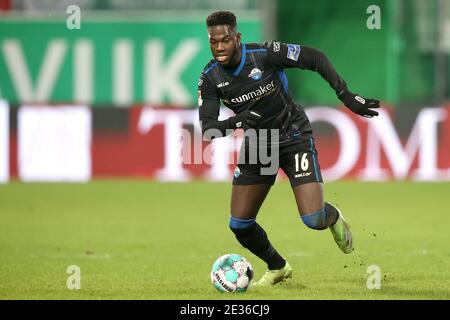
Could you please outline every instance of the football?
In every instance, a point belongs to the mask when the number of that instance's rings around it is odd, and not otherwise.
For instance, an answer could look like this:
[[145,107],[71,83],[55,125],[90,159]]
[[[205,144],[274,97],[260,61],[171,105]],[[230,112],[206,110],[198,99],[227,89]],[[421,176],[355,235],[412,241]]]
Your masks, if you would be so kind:
[[211,279],[212,283],[217,290],[221,292],[245,292],[249,287],[254,275],[252,266],[245,258],[238,254],[227,254],[218,258],[213,264],[211,272]]

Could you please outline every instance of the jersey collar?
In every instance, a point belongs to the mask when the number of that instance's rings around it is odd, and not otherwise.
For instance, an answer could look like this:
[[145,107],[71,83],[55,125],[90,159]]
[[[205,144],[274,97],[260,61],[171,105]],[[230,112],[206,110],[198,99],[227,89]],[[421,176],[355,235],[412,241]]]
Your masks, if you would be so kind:
[[246,46],[244,42],[242,45],[242,53],[240,63],[236,70],[233,72],[233,76],[235,76],[239,75],[239,74],[243,68],[246,58]]

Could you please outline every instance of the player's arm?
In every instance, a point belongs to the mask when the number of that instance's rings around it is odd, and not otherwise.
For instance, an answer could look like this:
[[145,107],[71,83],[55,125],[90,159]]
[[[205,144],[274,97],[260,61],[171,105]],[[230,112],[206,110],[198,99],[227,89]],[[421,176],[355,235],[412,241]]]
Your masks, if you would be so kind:
[[246,129],[251,127],[255,127],[261,118],[261,115],[253,111],[247,110],[225,120],[218,120],[220,109],[220,101],[215,88],[203,74],[199,80],[198,91],[199,119],[204,138],[211,139],[219,137],[223,137],[231,133],[233,129],[241,128]]
[[339,99],[350,109],[354,112],[362,116],[371,117],[378,115],[378,113],[370,108],[379,108],[379,101],[374,99],[367,99],[360,96],[349,91],[346,83],[336,71],[334,67],[326,55],[322,52],[314,48],[292,44],[286,44],[278,42],[271,42],[266,44],[268,51],[268,58],[271,63],[280,68],[300,68],[318,72],[324,80],[326,80],[336,93]]

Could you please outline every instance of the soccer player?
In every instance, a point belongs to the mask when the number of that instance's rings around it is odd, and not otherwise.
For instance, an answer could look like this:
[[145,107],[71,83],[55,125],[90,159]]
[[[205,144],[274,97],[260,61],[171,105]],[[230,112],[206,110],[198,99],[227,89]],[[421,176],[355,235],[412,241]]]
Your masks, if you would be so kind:
[[[348,224],[338,208],[324,200],[323,183],[310,123],[302,107],[295,103],[289,91],[287,78],[284,72],[284,68],[299,68],[318,72],[336,93],[338,98],[352,111],[364,117],[372,117],[379,114],[371,108],[379,108],[379,101],[365,98],[351,92],[324,53],[311,47],[274,41],[259,44],[251,43],[241,43],[241,35],[238,31],[235,14],[228,11],[217,11],[208,16],[206,20],[209,43],[213,58],[204,69],[198,82],[199,117],[203,134],[211,139],[229,134],[235,129],[260,132],[264,129],[275,129],[278,133],[277,139],[269,138],[264,141],[260,140],[263,135],[257,134],[256,144],[245,138],[241,148],[241,155],[234,174],[231,198],[231,216],[228,224],[240,244],[267,263],[268,269],[260,280],[254,283],[254,286],[270,286],[292,277],[292,269],[289,264],[271,244],[265,231],[256,221],[258,212],[276,178],[277,170],[270,174],[262,173],[263,163],[259,160],[255,163],[242,156],[264,145],[278,148],[279,167],[284,170],[290,181],[301,219],[308,227],[317,230],[330,229],[336,243],[344,253],[349,253],[353,250],[352,235]],[[224,120],[218,120],[220,104],[220,100],[237,115]]]

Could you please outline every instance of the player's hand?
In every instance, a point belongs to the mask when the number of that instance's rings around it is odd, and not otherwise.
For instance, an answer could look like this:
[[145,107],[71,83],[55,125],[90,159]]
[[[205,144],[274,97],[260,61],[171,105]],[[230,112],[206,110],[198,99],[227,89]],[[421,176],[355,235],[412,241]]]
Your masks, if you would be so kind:
[[379,113],[376,111],[370,109],[375,108],[380,108],[379,100],[374,99],[364,98],[345,89],[343,93],[338,96],[341,101],[351,110],[355,113],[360,115],[366,117],[370,118],[374,116],[378,116]]
[[255,128],[259,122],[262,118],[262,116],[256,112],[254,111],[249,110],[245,110],[234,117],[232,122],[234,126],[234,128],[242,128],[244,129]]

